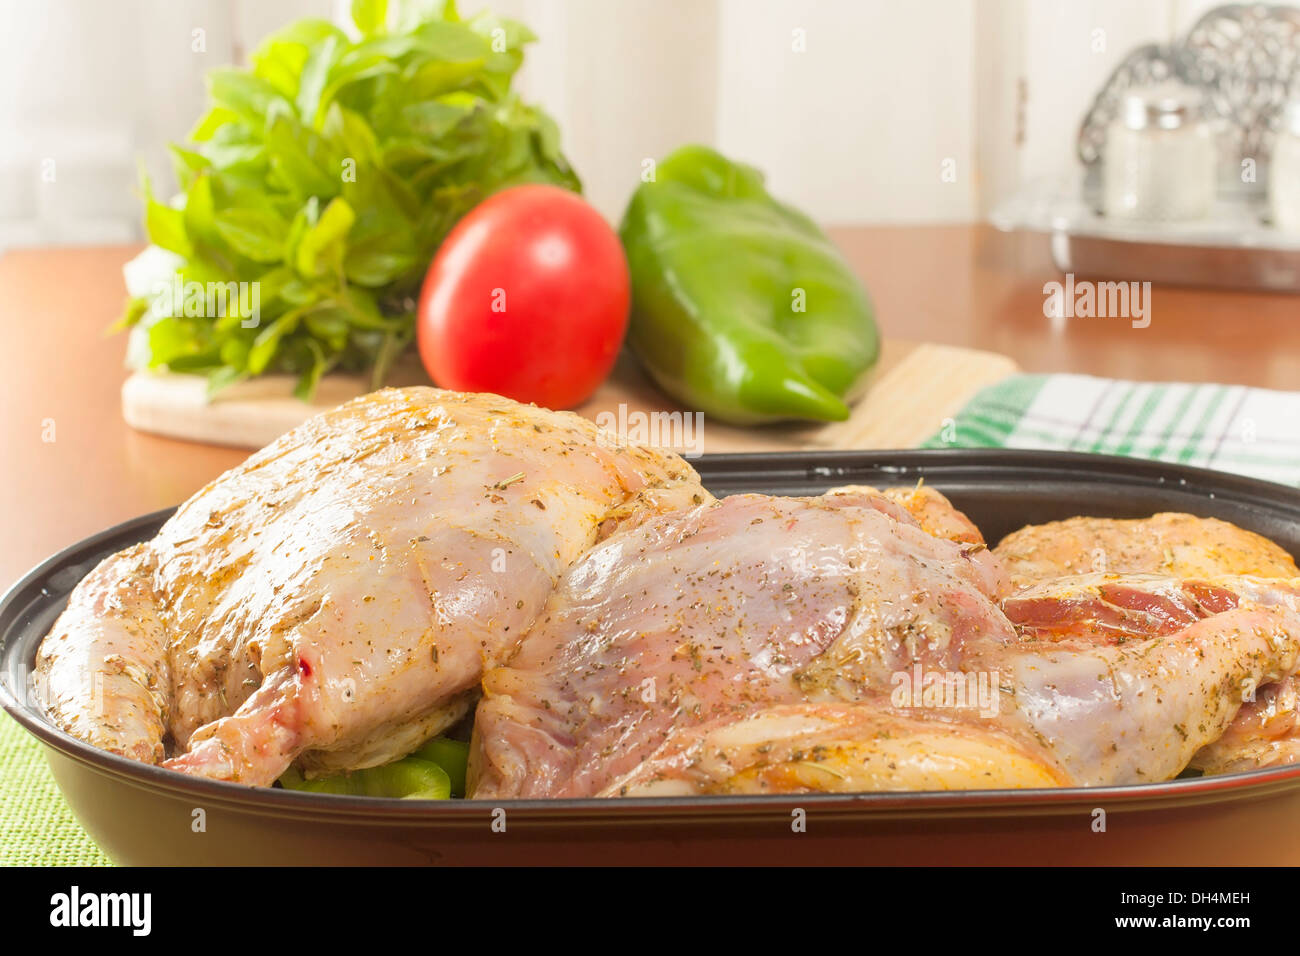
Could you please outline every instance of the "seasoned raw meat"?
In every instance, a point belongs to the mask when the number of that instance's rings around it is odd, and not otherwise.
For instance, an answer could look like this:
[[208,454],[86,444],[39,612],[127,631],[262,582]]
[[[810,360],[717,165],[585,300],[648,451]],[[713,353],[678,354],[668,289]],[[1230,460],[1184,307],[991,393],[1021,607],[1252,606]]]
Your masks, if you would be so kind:
[[482,798],[828,790],[931,789],[1124,784],[1169,779],[1224,732],[1243,705],[1243,689],[1285,679],[1300,666],[1300,584],[1233,575],[1191,581],[1149,574],[1065,578],[1016,595],[1005,614],[996,601],[1001,570],[987,550],[927,534],[898,503],[866,489],[808,499],[737,496],[684,513],[656,517],[611,536],[576,563],[557,588],[534,629],[506,664],[486,671],[473,748],[473,794]]
[[1146,519],[1119,519],[1080,517],[1024,528],[1004,538],[995,550],[1007,570],[1014,589],[1062,577],[1093,572],[1147,572],[1187,578],[1200,578],[1226,574],[1292,578],[1300,575],[1293,558],[1274,542],[1224,521],[1178,513],[1162,513]]
[[[1026,634],[1038,632],[1036,615],[1044,613],[1059,619],[1048,622],[1056,633],[1091,634],[1095,641],[1123,639],[1131,626],[1150,633],[1153,626],[1163,626],[1167,633],[1208,614],[1222,611],[1233,596],[1215,592],[1204,580],[1220,575],[1249,575],[1262,578],[1300,579],[1294,558],[1272,541],[1223,521],[1165,512],[1148,519],[1125,520],[1080,518],[1024,528],[1003,540],[996,550],[1019,591],[1005,602],[1006,610]],[[1208,773],[1232,772],[1293,763],[1300,759],[1300,716],[1297,712],[1296,678],[1287,678],[1276,685],[1244,688],[1245,702],[1237,718],[1220,737],[1192,759],[1191,765]],[[1173,576],[1158,594],[1125,594],[1125,585],[1115,583],[1115,575],[1142,572]],[[1044,589],[1061,597],[1060,603],[1039,598]],[[1091,568],[1110,573],[1078,576],[1079,571]],[[1071,579],[1080,592],[1096,591],[1068,597]]]
[[[1016,634],[994,603],[1001,574],[987,550],[931,536],[892,501],[866,489],[807,499],[738,495],[682,513],[653,518],[600,544],[570,571],[508,666],[488,670],[475,724],[477,796],[573,796],[619,793],[638,768],[715,727],[761,718],[767,709],[818,701],[874,702],[890,695],[892,676],[915,665],[942,670],[960,669],[973,641],[1012,641]],[[689,758],[676,756],[670,763],[685,774]],[[639,786],[662,789],[658,779]]]
[[576,415],[521,405],[499,397],[417,388],[379,391],[319,416],[284,436],[189,499],[152,541],[109,559],[81,584],[38,653],[37,674],[52,719],[75,736],[111,751],[187,772],[258,785],[270,784],[293,762],[309,771],[369,767],[403,755],[463,715],[473,703],[483,665],[507,653],[529,627],[565,569],[600,537],[645,509],[671,509],[711,500],[692,469],[677,456],[618,444]]

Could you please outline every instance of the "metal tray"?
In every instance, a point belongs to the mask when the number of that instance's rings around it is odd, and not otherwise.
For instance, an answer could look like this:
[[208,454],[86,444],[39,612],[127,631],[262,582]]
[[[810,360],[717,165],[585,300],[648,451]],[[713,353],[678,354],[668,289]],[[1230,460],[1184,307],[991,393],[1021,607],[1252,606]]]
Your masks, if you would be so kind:
[[1300,293],[1300,234],[1287,233],[1263,221],[1259,208],[1240,197],[1218,200],[1210,217],[1195,223],[1151,224],[1110,220],[1096,211],[1085,186],[1074,177],[1034,184],[1001,204],[989,218],[1000,232],[1023,231],[1047,234],[1055,268],[1080,278],[1138,281],[1198,287]]
[[[330,796],[255,788],[194,778],[112,755],[75,740],[43,720],[26,691],[36,648],[78,581],[104,556],[153,535],[171,512],[158,512],[109,529],[55,555],[30,572],[0,600],[0,704],[42,743],[56,781],[85,830],[119,863],[168,865],[513,863],[1160,864],[1300,864],[1300,767],[1114,788],[537,801],[406,801]],[[1300,490],[1211,471],[1110,457],[1010,450],[934,450],[704,456],[695,465],[714,493],[816,494],[843,483],[907,484],[923,478],[965,510],[992,542],[1023,525],[1083,514],[1134,518],[1167,509],[1220,517],[1264,534],[1300,554]]]

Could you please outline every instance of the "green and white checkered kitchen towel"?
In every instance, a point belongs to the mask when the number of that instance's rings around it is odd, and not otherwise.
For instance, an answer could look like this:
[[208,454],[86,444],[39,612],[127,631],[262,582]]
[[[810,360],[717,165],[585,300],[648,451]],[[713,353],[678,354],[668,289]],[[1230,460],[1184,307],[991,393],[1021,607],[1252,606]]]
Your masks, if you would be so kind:
[[1130,456],[1222,470],[1300,487],[1300,394],[1237,386],[1131,382],[1076,375],[1015,375],[982,390],[943,428],[924,443],[924,447],[1003,447],[1071,451]]

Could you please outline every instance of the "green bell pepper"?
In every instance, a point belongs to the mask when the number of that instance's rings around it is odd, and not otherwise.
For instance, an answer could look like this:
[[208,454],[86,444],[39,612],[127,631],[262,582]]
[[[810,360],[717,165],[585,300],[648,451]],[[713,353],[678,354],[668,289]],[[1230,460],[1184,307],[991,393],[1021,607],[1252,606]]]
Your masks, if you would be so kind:
[[795,419],[843,420],[878,355],[879,338],[867,292],[824,233],[805,215],[768,195],[761,172],[702,146],[685,146],[658,163],[653,179],[636,189],[620,227],[633,282],[633,306],[628,341],[657,384],[687,406],[736,425]]

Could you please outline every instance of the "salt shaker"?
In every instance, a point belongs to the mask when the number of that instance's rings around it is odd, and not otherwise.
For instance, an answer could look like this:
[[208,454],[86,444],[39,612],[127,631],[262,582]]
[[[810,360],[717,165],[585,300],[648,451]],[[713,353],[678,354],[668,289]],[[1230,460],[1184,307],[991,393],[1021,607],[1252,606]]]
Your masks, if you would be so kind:
[[1171,222],[1200,219],[1208,213],[1216,195],[1216,146],[1210,123],[1206,120],[1204,98],[1198,90],[1181,84],[1167,83],[1156,86],[1130,89],[1124,96],[1119,114],[1107,131],[1104,159],[1103,209],[1107,216],[1119,219]]
[[1282,113],[1282,121],[1274,142],[1269,174],[1269,202],[1272,222],[1277,227],[1288,232],[1300,233],[1300,100],[1293,100],[1287,103]]

